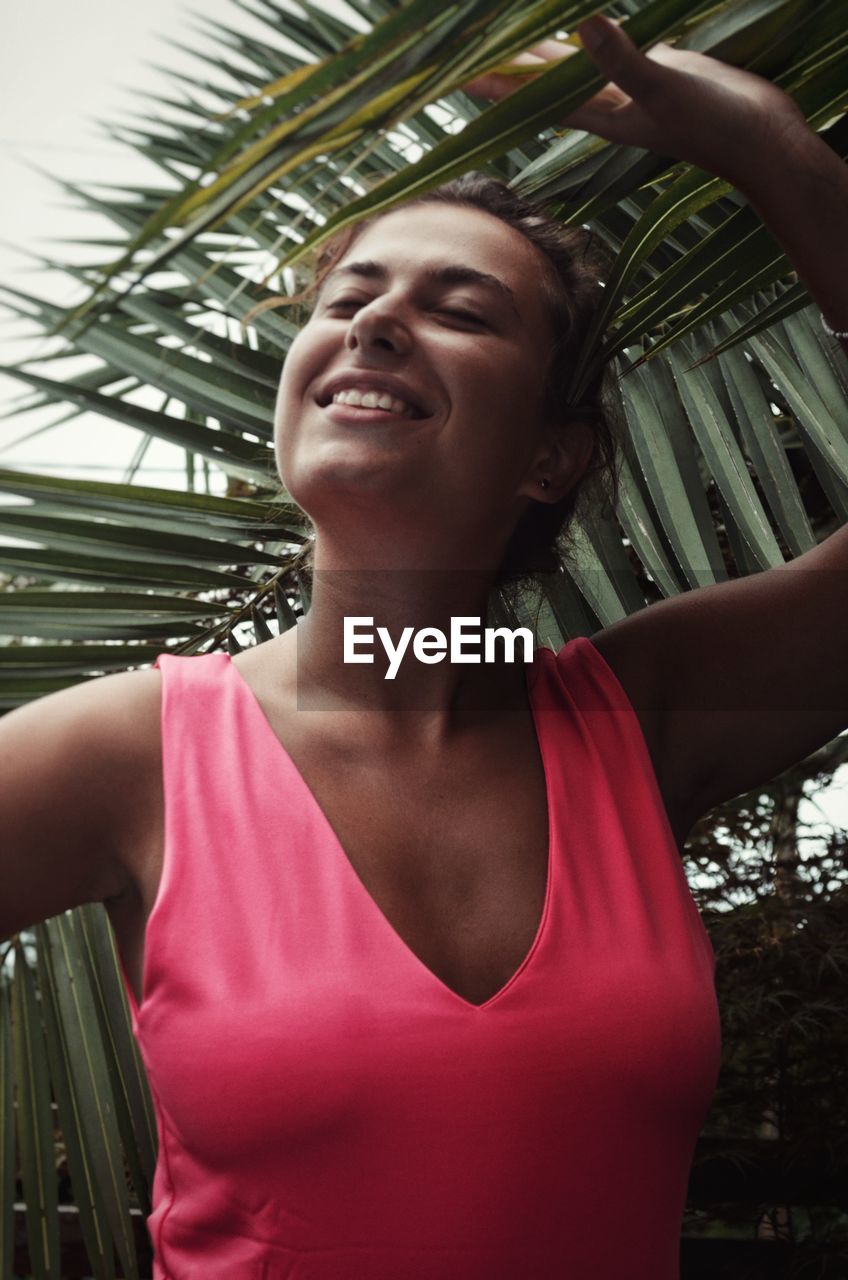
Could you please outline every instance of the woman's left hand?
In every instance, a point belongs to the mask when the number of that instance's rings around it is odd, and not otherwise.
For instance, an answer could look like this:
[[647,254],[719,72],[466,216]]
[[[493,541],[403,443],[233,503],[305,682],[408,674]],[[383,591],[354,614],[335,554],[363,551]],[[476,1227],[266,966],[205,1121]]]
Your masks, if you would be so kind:
[[[659,44],[644,55],[614,21],[596,14],[577,28],[585,51],[610,82],[562,122],[564,126],[588,131],[616,143],[633,145],[697,165],[745,190],[812,138],[802,112],[785,92],[761,77],[704,55]],[[519,87],[516,78],[494,73],[479,78],[468,85],[469,91],[498,101]],[[522,64],[544,64],[577,51],[549,39],[515,60]]]

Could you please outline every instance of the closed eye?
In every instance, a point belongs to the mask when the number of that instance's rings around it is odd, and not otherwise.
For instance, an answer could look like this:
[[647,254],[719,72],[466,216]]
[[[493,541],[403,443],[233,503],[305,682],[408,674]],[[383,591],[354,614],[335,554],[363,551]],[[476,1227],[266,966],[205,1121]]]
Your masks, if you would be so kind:
[[[487,323],[482,316],[462,308],[439,308],[439,314],[466,323],[484,325]],[[340,297],[328,301],[325,305],[325,309],[329,311],[340,309],[347,311],[354,310],[367,304],[370,299],[350,297]]]
[[442,308],[442,314],[468,322],[483,324],[486,323],[481,316],[466,310],[454,308]]
[[346,308],[357,307],[365,305],[365,300],[358,298],[336,298],[325,304],[326,308],[330,310],[338,308]]

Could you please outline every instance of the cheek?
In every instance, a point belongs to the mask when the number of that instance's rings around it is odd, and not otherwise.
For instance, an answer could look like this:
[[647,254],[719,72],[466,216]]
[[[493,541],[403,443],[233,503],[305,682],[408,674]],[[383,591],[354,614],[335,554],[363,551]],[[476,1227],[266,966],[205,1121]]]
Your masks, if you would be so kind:
[[290,489],[297,484],[303,461],[309,457],[315,444],[314,435],[301,431],[303,417],[314,410],[313,397],[321,379],[338,359],[339,337],[338,330],[314,320],[307,323],[295,337],[286,356],[277,393],[274,421],[274,450],[277,470],[285,486]]
[[519,388],[523,380],[521,372],[511,355],[495,347],[476,351],[448,351],[443,355],[439,352],[434,353],[433,362],[449,386],[450,395],[455,407],[461,406],[464,412],[499,415],[502,410],[519,396]]
[[302,397],[297,396],[296,389],[298,382],[296,365],[289,355],[279,384],[275,408],[273,437],[274,441],[274,451],[277,469],[285,484],[285,473],[297,434],[298,421],[302,405]]
[[290,380],[283,371],[278,388],[275,406],[273,428],[273,436],[275,457],[278,472],[282,473],[284,448],[289,432],[292,414],[291,409]]
[[307,326],[299,332],[291,344],[282,369],[276,398],[274,422],[275,443],[278,448],[281,437],[290,433],[302,404],[307,386],[311,378],[310,369],[316,362],[313,355],[311,335]]
[[501,424],[510,435],[515,424],[528,423],[538,417],[541,409],[541,376],[537,379],[535,372],[526,359],[518,359],[510,353],[481,367],[469,369],[466,377],[461,380],[461,397],[464,409],[478,418],[481,427],[484,431]]

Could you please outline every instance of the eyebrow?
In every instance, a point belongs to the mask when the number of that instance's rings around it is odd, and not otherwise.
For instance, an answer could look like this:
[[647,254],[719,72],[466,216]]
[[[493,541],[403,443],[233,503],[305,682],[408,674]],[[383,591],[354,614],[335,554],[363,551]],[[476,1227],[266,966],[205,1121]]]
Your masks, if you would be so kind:
[[[504,300],[520,321],[521,317],[513,290],[495,275],[467,266],[455,264],[438,267],[432,266],[426,268],[424,274],[429,281],[443,285],[461,285],[466,284],[484,287],[498,294]],[[351,275],[361,278],[385,282],[389,275],[388,269],[382,264],[373,260],[363,260],[346,264],[330,271],[323,282],[322,289],[331,279],[340,275]]]

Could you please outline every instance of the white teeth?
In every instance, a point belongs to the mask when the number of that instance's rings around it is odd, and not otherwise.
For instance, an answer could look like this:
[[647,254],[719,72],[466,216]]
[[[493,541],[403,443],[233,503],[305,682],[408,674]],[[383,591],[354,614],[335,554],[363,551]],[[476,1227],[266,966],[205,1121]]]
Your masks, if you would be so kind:
[[413,417],[413,412],[411,406],[401,399],[391,396],[388,392],[369,391],[363,392],[357,389],[343,389],[333,394],[333,403],[346,404],[356,407],[371,408],[377,408],[401,416]]

